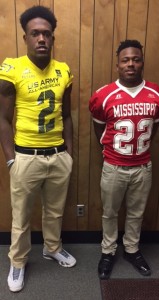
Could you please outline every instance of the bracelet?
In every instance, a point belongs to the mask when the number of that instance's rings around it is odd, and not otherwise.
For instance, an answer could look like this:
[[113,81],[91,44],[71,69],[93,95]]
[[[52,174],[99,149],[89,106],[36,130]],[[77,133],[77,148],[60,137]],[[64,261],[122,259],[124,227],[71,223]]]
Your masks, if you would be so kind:
[[8,167],[16,160],[14,159],[12,159],[6,162],[6,163]]

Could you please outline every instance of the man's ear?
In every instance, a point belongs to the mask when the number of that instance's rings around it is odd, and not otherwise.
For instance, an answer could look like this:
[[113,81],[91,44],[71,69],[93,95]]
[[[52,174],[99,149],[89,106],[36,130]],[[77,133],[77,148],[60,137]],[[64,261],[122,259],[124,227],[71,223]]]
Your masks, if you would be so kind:
[[24,42],[26,43],[26,34],[24,34],[23,37]]
[[117,72],[118,70],[118,64],[117,62],[116,66]]

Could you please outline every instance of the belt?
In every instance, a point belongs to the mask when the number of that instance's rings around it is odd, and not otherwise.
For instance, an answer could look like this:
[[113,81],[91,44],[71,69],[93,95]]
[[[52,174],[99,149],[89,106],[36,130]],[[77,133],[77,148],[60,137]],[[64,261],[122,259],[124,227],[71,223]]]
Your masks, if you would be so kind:
[[61,145],[56,147],[48,148],[26,148],[21,146],[15,145],[15,151],[20,153],[32,155],[40,155],[47,156],[59,153],[60,152],[62,152],[68,149],[67,148],[65,145]]
[[123,169],[123,170],[127,170],[135,168],[144,167],[148,167],[149,163],[146,163],[141,165],[127,166],[117,166],[119,167]]

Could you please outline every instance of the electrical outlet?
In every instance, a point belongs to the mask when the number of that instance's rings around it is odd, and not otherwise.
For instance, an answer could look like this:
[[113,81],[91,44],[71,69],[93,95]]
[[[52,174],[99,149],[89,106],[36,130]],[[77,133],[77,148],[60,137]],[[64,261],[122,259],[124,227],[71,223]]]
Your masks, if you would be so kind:
[[78,204],[77,207],[77,216],[79,217],[83,217],[84,215],[84,204]]

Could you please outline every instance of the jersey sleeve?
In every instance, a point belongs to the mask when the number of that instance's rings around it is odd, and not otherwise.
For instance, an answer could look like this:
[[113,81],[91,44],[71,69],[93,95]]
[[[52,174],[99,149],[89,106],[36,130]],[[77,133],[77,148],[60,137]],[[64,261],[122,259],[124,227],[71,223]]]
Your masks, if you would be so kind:
[[159,85],[157,83],[153,82],[146,81],[146,86],[147,86],[154,91],[156,91],[159,95]]
[[16,81],[15,76],[15,59],[11,58],[6,58],[3,62],[0,67],[0,79],[3,80],[9,81],[13,83],[15,86]]
[[71,85],[73,80],[73,76],[71,72],[70,67],[65,63],[63,63],[65,75],[66,81],[66,88],[67,88]]
[[159,95],[159,85],[155,83],[154,84],[154,88],[157,92]]
[[100,93],[95,92],[92,96],[89,101],[89,109],[91,113],[93,120],[98,123],[105,124],[106,122],[104,114],[103,105],[102,106],[103,102],[103,101],[99,94]]

